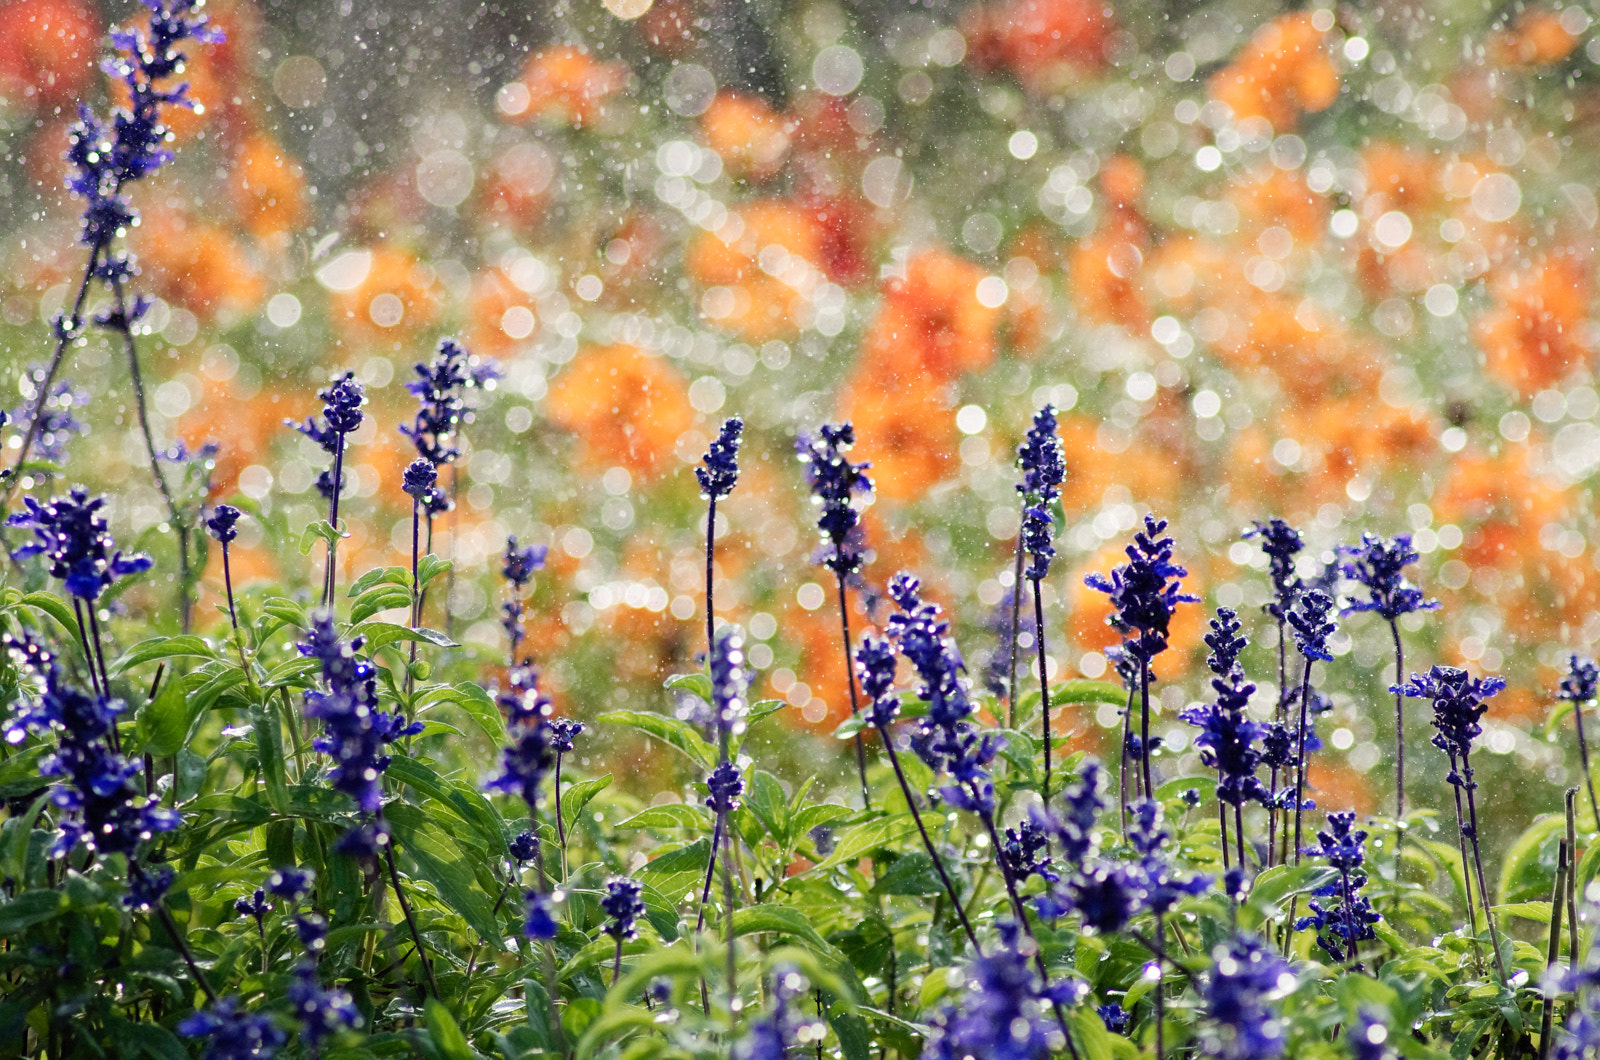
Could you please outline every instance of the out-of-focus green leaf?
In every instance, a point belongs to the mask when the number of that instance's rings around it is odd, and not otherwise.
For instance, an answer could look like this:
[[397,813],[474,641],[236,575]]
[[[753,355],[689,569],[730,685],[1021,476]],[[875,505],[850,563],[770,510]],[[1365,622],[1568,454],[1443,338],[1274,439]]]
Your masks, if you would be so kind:
[[717,753],[707,741],[703,739],[690,723],[660,714],[631,710],[614,710],[599,716],[598,721],[625,725],[661,741],[688,757],[701,771],[710,772],[717,759]]
[[560,811],[564,828],[570,833],[576,825],[578,819],[592,799],[612,783],[612,774],[607,774],[600,777],[574,783],[561,792],[560,801]]

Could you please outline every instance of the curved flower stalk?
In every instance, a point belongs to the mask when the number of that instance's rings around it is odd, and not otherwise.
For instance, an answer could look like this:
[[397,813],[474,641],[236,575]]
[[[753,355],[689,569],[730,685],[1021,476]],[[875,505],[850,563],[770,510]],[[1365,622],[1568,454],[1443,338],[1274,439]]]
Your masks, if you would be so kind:
[[729,496],[737,484],[738,474],[737,456],[744,424],[740,417],[734,416],[725,421],[717,437],[710,445],[702,460],[704,466],[694,469],[703,496],[708,502],[706,541],[706,566],[705,581],[707,652],[711,651],[715,641],[714,578],[714,545],[717,502]]
[[1327,815],[1327,829],[1318,832],[1318,845],[1307,850],[1308,855],[1323,859],[1341,875],[1338,881],[1318,890],[1315,896],[1332,902],[1309,901],[1312,915],[1297,920],[1294,925],[1296,932],[1315,927],[1318,945],[1337,963],[1348,963],[1354,971],[1361,968],[1358,958],[1359,943],[1377,938],[1372,926],[1381,919],[1368,898],[1358,893],[1368,880],[1366,874],[1359,871],[1365,860],[1364,843],[1368,832],[1354,829],[1355,814],[1351,812],[1334,812]]
[[[1505,681],[1498,677],[1473,679],[1465,669],[1435,664],[1426,675],[1413,674],[1409,683],[1392,687],[1405,697],[1429,699],[1433,703],[1435,735],[1431,742],[1449,755],[1450,769],[1447,779],[1453,788],[1458,818],[1458,835],[1469,916],[1476,939],[1477,926],[1470,886],[1475,875],[1479,891],[1478,898],[1488,924],[1496,963],[1502,982],[1508,978],[1490,905],[1482,863],[1475,799],[1476,784],[1470,762],[1472,743],[1482,733],[1481,718],[1487,710],[1485,700],[1505,689]],[[1473,855],[1469,862],[1466,847],[1470,840]],[[1466,799],[1466,811],[1463,815],[1463,791]]]
[[[815,435],[800,434],[796,446],[814,502],[822,508],[817,525],[824,542],[815,559],[834,573],[835,577],[852,717],[859,717],[860,705],[846,598],[846,582],[859,579],[859,570],[864,559],[857,503],[872,496],[873,484],[865,472],[870,466],[868,462],[852,463],[846,453],[856,442],[852,424],[847,422],[840,424],[824,424]],[[872,804],[867,784],[864,740],[859,732],[853,738],[864,808]]]
[[317,490],[329,503],[328,523],[330,528],[327,552],[327,563],[322,594],[322,607],[329,607],[334,597],[336,570],[335,566],[339,503],[344,484],[343,465],[348,436],[359,428],[364,418],[361,408],[366,402],[364,388],[352,372],[346,370],[317,395],[324,401],[323,421],[319,423],[315,417],[308,418],[304,424],[285,421],[333,457],[331,470],[318,474]]
[[[1412,545],[1411,534],[1400,534],[1387,541],[1372,533],[1364,533],[1358,546],[1341,546],[1339,551],[1344,560],[1340,566],[1340,574],[1367,589],[1368,597],[1364,600],[1350,599],[1342,613],[1375,612],[1386,621],[1390,629],[1395,649],[1395,686],[1404,683],[1404,652],[1397,620],[1403,615],[1439,609],[1439,601],[1429,599],[1405,577],[1403,569],[1421,558]],[[1405,748],[1401,694],[1395,692],[1396,783],[1396,820],[1403,820],[1405,812]]]
[[126,86],[128,103],[114,109],[109,125],[82,104],[78,120],[69,130],[69,191],[85,201],[80,240],[91,251],[71,309],[54,317],[55,350],[36,387],[15,463],[5,474],[4,506],[9,506],[34,443],[50,426],[44,408],[68,348],[81,338],[86,324],[84,313],[91,283],[98,278],[112,294],[112,307],[94,316],[93,323],[120,334],[128,359],[137,412],[152,474],[179,542],[180,625],[187,633],[191,613],[189,535],[193,525],[190,513],[181,509],[162,469],[150,425],[134,327],[154,303],[143,295],[130,299],[126,286],[137,270],[129,252],[112,248],[137,222],[138,216],[125,194],[126,186],[153,174],[173,158],[163,112],[172,106],[200,110],[200,104],[189,97],[187,82],[169,83],[182,72],[186,56],[182,42],[215,43],[224,39],[200,11],[204,0],[143,0],[150,11],[149,32],[138,28],[115,30],[110,37],[120,54],[106,63],[106,70]]
[[[1150,763],[1152,748],[1149,730],[1151,662],[1166,649],[1170,622],[1179,603],[1198,602],[1199,598],[1183,592],[1181,582],[1188,570],[1172,562],[1174,540],[1163,535],[1169,523],[1147,514],[1145,528],[1125,550],[1130,562],[1117,566],[1109,576],[1093,573],[1084,580],[1090,588],[1108,594],[1113,609],[1108,621],[1124,637],[1122,649],[1137,665],[1141,720],[1138,744],[1141,782],[1139,796],[1153,798],[1154,788]],[[1124,739],[1122,769],[1126,772],[1130,759],[1130,739]]]
[[[1053,545],[1054,525],[1050,507],[1058,500],[1065,475],[1064,453],[1057,432],[1056,410],[1048,403],[1036,413],[1024,444],[1018,449],[1018,460],[1025,476],[1017,486],[1023,506],[1018,539],[1018,567],[1023,551],[1032,558],[1024,574],[1032,584],[1035,641],[1040,691],[1044,755],[1043,802],[1049,803],[1052,773],[1051,719],[1041,582],[1047,575],[1055,550]],[[1016,702],[1015,659],[1018,620],[1017,607],[1014,601],[1010,642],[1011,668],[1010,703],[1014,712]]]
[[1600,686],[1600,665],[1593,659],[1573,653],[1569,658],[1568,674],[1564,675],[1558,687],[1557,698],[1571,703],[1586,786],[1597,828],[1600,828],[1600,805],[1597,801],[1583,719],[1583,709],[1595,700]]
[[[1256,522],[1241,534],[1243,540],[1259,538],[1262,551],[1268,560],[1272,599],[1262,607],[1275,620],[1277,633],[1277,677],[1278,699],[1272,724],[1278,728],[1268,733],[1268,750],[1262,762],[1270,771],[1269,788],[1275,798],[1268,805],[1268,833],[1267,862],[1269,866],[1275,861],[1277,848],[1278,790],[1280,770],[1286,770],[1290,764],[1287,740],[1290,686],[1287,670],[1287,617],[1305,584],[1296,572],[1296,555],[1304,548],[1301,531],[1279,517],[1272,517],[1266,522]],[[1274,744],[1273,736],[1282,737]]]
[[1296,733],[1294,810],[1295,814],[1294,839],[1294,863],[1299,865],[1301,856],[1303,811],[1310,807],[1303,796],[1307,767],[1309,718],[1312,695],[1312,668],[1316,661],[1333,661],[1327,642],[1337,628],[1331,616],[1334,609],[1333,599],[1319,589],[1312,589],[1304,593],[1288,616],[1297,648],[1303,658],[1302,678],[1298,695],[1299,715]]

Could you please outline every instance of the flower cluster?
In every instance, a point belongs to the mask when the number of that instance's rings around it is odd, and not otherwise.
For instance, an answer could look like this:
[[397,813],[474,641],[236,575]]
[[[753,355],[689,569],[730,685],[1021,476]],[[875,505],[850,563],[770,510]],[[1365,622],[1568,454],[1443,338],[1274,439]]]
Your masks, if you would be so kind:
[[1338,628],[1332,617],[1335,607],[1333,599],[1326,593],[1318,589],[1310,589],[1300,595],[1295,606],[1286,616],[1298,649],[1308,662],[1312,660],[1332,661],[1333,657],[1328,648],[1328,640]]
[[426,511],[432,510],[441,500],[437,486],[438,473],[436,464],[425,457],[419,457],[406,467],[402,476],[402,490],[411,497],[419,510]]
[[820,1042],[824,1030],[812,1021],[804,1021],[795,1011],[794,1002],[808,993],[809,983],[799,971],[791,966],[779,965],[773,972],[772,1006],[768,1013],[750,1023],[743,1037],[734,1048],[732,1056],[737,1060],[787,1060],[789,1048],[800,1043],[803,1030]]
[[556,765],[557,756],[555,732],[550,719],[553,706],[540,688],[538,670],[529,665],[518,665],[509,674],[508,687],[497,696],[497,703],[505,714],[512,743],[501,751],[501,774],[488,782],[487,788],[521,797],[531,812],[536,810],[542,798],[542,784]]
[[739,471],[737,463],[737,456],[744,424],[738,416],[727,418],[723,424],[717,438],[713,440],[702,459],[704,466],[695,469],[696,477],[701,487],[702,495],[714,502],[729,496],[737,483]]
[[749,678],[744,666],[743,634],[737,626],[725,625],[718,632],[711,651],[709,668],[711,683],[713,724],[720,746],[726,751],[728,737],[742,733],[747,709],[745,698]]
[[321,985],[316,963],[305,959],[295,966],[286,996],[292,1011],[300,1023],[302,1040],[315,1052],[325,1040],[345,1030],[358,1026],[361,1022],[361,1015],[348,991],[340,989],[326,989]]
[[[352,372],[346,371],[317,394],[324,402],[322,422],[311,416],[302,425],[290,420],[285,421],[335,459],[334,468],[319,474],[316,487],[324,499],[334,500],[343,489],[343,472],[340,466],[347,436],[358,429],[363,419],[361,408],[366,401],[364,388]],[[340,480],[335,483],[335,474]]]
[[1256,522],[1241,535],[1246,539],[1260,537],[1261,548],[1269,561],[1269,574],[1273,589],[1273,600],[1265,606],[1267,613],[1281,621],[1285,619],[1303,585],[1295,571],[1295,556],[1304,547],[1300,531],[1281,518],[1273,517],[1265,523]]
[[902,572],[891,581],[888,592],[901,611],[888,619],[887,632],[901,653],[913,666],[920,680],[916,692],[929,706],[911,739],[911,748],[935,774],[949,773],[954,783],[939,788],[939,793],[950,805],[986,816],[994,814],[993,784],[985,767],[1001,747],[998,736],[978,734],[970,720],[974,710],[963,677],[964,664],[954,643],[946,635],[949,627],[938,605],[921,601],[919,580]]
[[518,593],[525,590],[537,571],[544,569],[548,553],[548,546],[540,545],[532,545],[520,546],[514,534],[507,537],[507,545],[503,558],[502,575]]
[[801,434],[797,440],[797,448],[813,499],[822,509],[817,525],[825,543],[819,561],[841,578],[857,574],[864,558],[859,527],[860,513],[853,499],[872,495],[872,481],[865,473],[870,466],[868,462],[852,463],[845,453],[856,442],[852,423],[840,424],[823,424],[815,434]]
[[855,652],[855,663],[863,692],[869,700],[867,715],[868,721],[875,726],[886,729],[899,713],[899,696],[892,691],[897,665],[897,659],[892,642],[884,638],[869,634],[863,637]]
[[1018,449],[1018,460],[1024,474],[1023,481],[1016,486],[1024,501],[1020,537],[1021,547],[1033,558],[1025,576],[1036,581],[1046,577],[1055,551],[1053,544],[1053,520],[1049,509],[1059,496],[1066,469],[1061,441],[1057,434],[1056,409],[1047,403],[1036,413],[1024,442]]
[[645,913],[645,904],[642,897],[642,885],[633,879],[624,877],[614,877],[606,882],[606,892],[600,904],[609,921],[602,930],[617,940],[637,938],[636,920]]
[[[498,370],[490,363],[479,363],[459,344],[448,338],[440,341],[437,351],[430,362],[414,364],[415,379],[406,384],[406,389],[418,399],[419,407],[411,425],[400,425],[399,430],[411,440],[422,457],[437,465],[455,463],[461,451],[452,441],[462,424],[470,421],[471,415],[466,406],[465,392],[470,389],[484,389],[499,376]],[[429,513],[448,510],[451,501],[441,495]]]
[[1141,799],[1131,807],[1128,842],[1137,856],[1128,871],[1128,880],[1138,891],[1137,907],[1161,917],[1184,897],[1202,894],[1211,884],[1211,877],[1200,874],[1186,876],[1176,871],[1169,856],[1162,852],[1171,834],[1162,826],[1161,805],[1153,799]]
[[1001,923],[1002,943],[974,961],[968,971],[965,988],[958,1004],[946,1005],[934,1021],[934,1031],[923,1052],[924,1060],[964,1060],[969,1057],[989,1057],[1008,1060],[1045,1060],[1064,1046],[1061,1026],[1051,1013],[1052,1006],[1075,1003],[1083,988],[1067,980],[1044,985],[1019,944],[1019,930],[1013,922]]
[[[363,639],[341,640],[332,614],[316,615],[299,650],[302,655],[319,661],[324,690],[308,690],[304,696],[306,716],[322,720],[325,733],[314,742],[315,748],[333,758],[332,785],[352,798],[365,815],[379,812],[383,798],[382,775],[391,758],[384,750],[389,743],[421,731],[421,723],[407,724],[400,714],[379,710],[376,666],[357,654],[363,645]],[[348,838],[354,849],[360,849],[373,835],[359,831]]]
[[24,396],[28,395],[31,383],[34,397],[10,412],[0,412],[0,425],[8,426],[20,434],[26,434],[32,424],[36,407],[38,420],[32,452],[39,459],[58,464],[65,462],[67,445],[85,429],[85,425],[73,416],[72,409],[86,407],[90,399],[87,393],[65,380],[56,381],[43,401],[37,401],[38,388],[45,385],[46,369],[40,364],[30,368],[22,384]]
[[1294,990],[1297,980],[1289,965],[1259,938],[1242,934],[1229,943],[1218,945],[1213,952],[1213,968],[1202,989],[1208,1022],[1201,1039],[1207,1054],[1227,1060],[1264,1060],[1281,1055],[1285,1046],[1285,1027],[1280,1012],[1270,1003]]
[[50,574],[62,581],[67,592],[79,600],[94,601],[120,577],[149,570],[152,560],[142,553],[126,556],[116,549],[102,510],[107,502],[104,496],[91,499],[84,487],[74,487],[66,497],[57,497],[43,505],[30,495],[23,498],[26,510],[8,517],[7,525],[31,529],[36,540],[12,551],[13,560],[41,554],[48,563]]
[[1180,714],[1181,719],[1201,729],[1195,740],[1204,764],[1218,771],[1217,798],[1228,805],[1239,806],[1250,800],[1266,802],[1272,797],[1255,776],[1263,757],[1258,743],[1266,733],[1266,725],[1249,719],[1245,712],[1256,685],[1248,682],[1237,658],[1247,641],[1240,633],[1241,626],[1235,610],[1219,607],[1205,642],[1213,649],[1207,663],[1214,676],[1211,683],[1217,698],[1215,703],[1198,705]]
[[1600,666],[1594,659],[1574,653],[1569,658],[1568,673],[1562,677],[1557,694],[1559,699],[1574,704],[1574,710],[1594,700],[1600,687]]
[[1340,553],[1344,560],[1339,567],[1343,576],[1366,588],[1368,592],[1367,600],[1351,599],[1343,609],[1347,612],[1375,612],[1390,622],[1405,614],[1438,609],[1440,601],[1426,599],[1420,589],[1410,583],[1402,568],[1418,561],[1419,555],[1412,545],[1411,534],[1400,534],[1387,541],[1375,534],[1364,533],[1358,546],[1341,546]]
[[1109,595],[1112,607],[1111,624],[1124,638],[1124,649],[1146,664],[1167,647],[1170,623],[1177,605],[1184,602],[1198,602],[1199,597],[1182,592],[1181,580],[1189,572],[1172,561],[1174,540],[1163,535],[1168,523],[1147,514],[1144,530],[1136,534],[1134,543],[1125,548],[1130,562],[1115,567],[1109,577],[1094,572],[1084,579],[1087,586]]
[[[1487,708],[1485,700],[1505,689],[1505,680],[1497,676],[1473,679],[1465,669],[1435,664],[1426,675],[1414,674],[1407,684],[1393,686],[1391,690],[1410,698],[1425,698],[1432,701],[1434,714],[1432,724],[1436,731],[1431,743],[1451,756],[1452,769],[1447,778],[1456,787],[1472,788],[1476,786],[1468,761],[1473,742],[1482,732],[1480,721]],[[1458,758],[1465,768],[1461,774],[1456,771]]]
[[[1364,864],[1366,831],[1354,829],[1355,813],[1335,812],[1327,815],[1327,829],[1318,832],[1318,845],[1304,850],[1307,855],[1323,859],[1341,875],[1338,880],[1318,890],[1309,904],[1312,914],[1296,920],[1295,931],[1316,928],[1318,945],[1337,963],[1354,962],[1360,943],[1377,938],[1372,926],[1381,919],[1368,898],[1359,893],[1367,881],[1366,875],[1358,870]],[[1333,898],[1333,902],[1323,903],[1319,899]]]
[[222,998],[206,1009],[189,1016],[178,1024],[178,1031],[186,1036],[209,1039],[202,1055],[205,1060],[268,1060],[287,1042],[287,1036],[267,1015],[241,1011],[235,998]]
[[226,546],[238,537],[238,532],[236,524],[243,514],[239,509],[227,504],[218,504],[212,510],[212,515],[204,521],[206,527],[221,545]]

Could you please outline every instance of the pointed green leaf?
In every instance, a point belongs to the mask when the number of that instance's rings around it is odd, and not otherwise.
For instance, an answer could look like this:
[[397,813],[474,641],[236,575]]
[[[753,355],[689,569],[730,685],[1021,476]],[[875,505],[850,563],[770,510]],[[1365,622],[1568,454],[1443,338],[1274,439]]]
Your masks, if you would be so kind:
[[569,786],[560,793],[560,812],[564,828],[570,834],[587,805],[597,795],[612,783],[612,774],[607,774],[601,777],[578,782]]

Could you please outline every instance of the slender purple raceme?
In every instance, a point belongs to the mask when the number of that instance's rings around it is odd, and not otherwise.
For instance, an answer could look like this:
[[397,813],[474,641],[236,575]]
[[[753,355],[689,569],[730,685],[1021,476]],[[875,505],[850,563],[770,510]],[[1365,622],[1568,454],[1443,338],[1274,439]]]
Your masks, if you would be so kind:
[[[1052,778],[1051,713],[1044,629],[1042,585],[1054,556],[1054,521],[1050,510],[1058,500],[1066,469],[1062,445],[1057,432],[1056,410],[1048,403],[1036,413],[1025,441],[1018,449],[1018,462],[1023,472],[1023,481],[1016,486],[1023,504],[1017,548],[1031,558],[1023,574],[1032,583],[1034,634],[1040,690],[1044,768],[1041,796],[1048,805]],[[1015,651],[1018,633],[1014,603],[1010,648]],[[1013,711],[1016,698],[1013,667],[1013,683],[1010,689]]]

